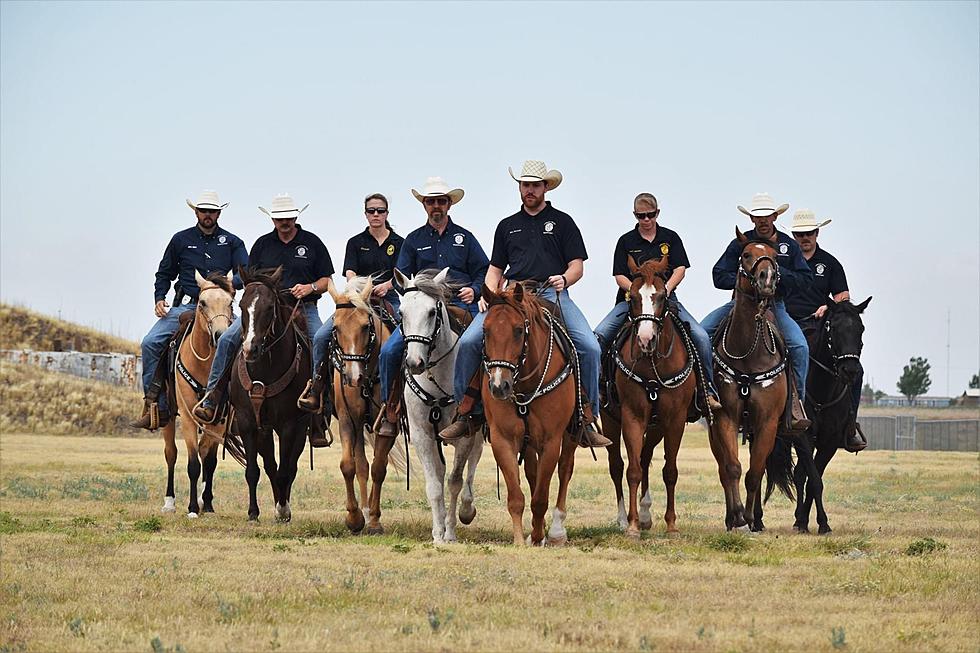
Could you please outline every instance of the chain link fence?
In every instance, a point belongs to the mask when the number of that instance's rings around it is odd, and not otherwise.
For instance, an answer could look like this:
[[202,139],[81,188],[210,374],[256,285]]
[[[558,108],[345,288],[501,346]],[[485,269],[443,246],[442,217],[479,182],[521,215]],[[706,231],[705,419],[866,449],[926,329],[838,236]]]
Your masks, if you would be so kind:
[[975,452],[980,451],[980,420],[973,419],[953,420],[919,420],[913,416],[888,417],[884,416],[861,416],[859,420],[863,431],[869,442],[869,449],[886,450],[918,450],[963,451]]

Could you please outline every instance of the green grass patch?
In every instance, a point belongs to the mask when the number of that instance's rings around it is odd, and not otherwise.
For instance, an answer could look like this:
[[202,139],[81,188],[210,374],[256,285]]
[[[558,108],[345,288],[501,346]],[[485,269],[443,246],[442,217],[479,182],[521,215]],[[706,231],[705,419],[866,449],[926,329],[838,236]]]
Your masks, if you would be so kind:
[[0,512],[0,534],[11,534],[16,533],[22,530],[22,526],[20,521],[13,517],[7,512]]
[[64,482],[61,492],[65,498],[102,500],[107,499],[116,499],[124,501],[143,501],[149,499],[149,491],[144,481],[140,478],[133,476],[127,476],[119,480],[114,480],[96,475],[88,475]]
[[941,541],[933,539],[932,537],[927,537],[914,540],[909,544],[904,553],[909,556],[920,556],[929,554],[937,551],[941,551],[947,549],[947,544]]
[[160,517],[156,516],[153,516],[138,520],[134,524],[134,529],[141,532],[147,532],[149,533],[162,531],[162,521]]
[[704,540],[704,545],[710,549],[717,551],[731,553],[741,553],[747,551],[751,545],[751,541],[746,535],[736,532],[725,532],[707,536]]
[[819,547],[829,554],[836,556],[846,555],[855,550],[865,553],[871,552],[871,542],[870,537],[865,535],[848,538],[836,538],[832,537],[820,540]]

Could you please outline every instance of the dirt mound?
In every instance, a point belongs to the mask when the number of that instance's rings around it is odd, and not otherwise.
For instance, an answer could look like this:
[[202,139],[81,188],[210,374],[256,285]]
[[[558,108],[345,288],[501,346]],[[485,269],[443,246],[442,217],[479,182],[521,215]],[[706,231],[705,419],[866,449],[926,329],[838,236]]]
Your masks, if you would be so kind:
[[29,349],[37,351],[73,350],[98,353],[113,352],[139,354],[139,344],[129,340],[103,333],[94,329],[48,316],[23,308],[0,303],[0,349]]

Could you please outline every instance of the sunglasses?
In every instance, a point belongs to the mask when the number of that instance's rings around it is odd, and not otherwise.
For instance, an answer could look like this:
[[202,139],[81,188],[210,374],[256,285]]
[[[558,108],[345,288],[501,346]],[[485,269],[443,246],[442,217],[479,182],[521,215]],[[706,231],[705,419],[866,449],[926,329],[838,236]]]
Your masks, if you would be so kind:
[[433,198],[425,198],[424,203],[428,206],[433,206],[437,205],[442,206],[449,204],[449,199],[445,197],[437,197]]
[[386,214],[389,210],[386,208],[366,208],[365,213],[373,215],[376,214]]
[[197,211],[202,214],[209,215],[214,214],[218,214],[220,211],[216,209],[204,209],[198,208]]
[[656,218],[659,213],[659,209],[651,212],[634,212],[634,215],[637,220],[652,220]]
[[803,232],[793,232],[793,236],[797,238],[802,238],[815,236],[815,230],[811,231]]

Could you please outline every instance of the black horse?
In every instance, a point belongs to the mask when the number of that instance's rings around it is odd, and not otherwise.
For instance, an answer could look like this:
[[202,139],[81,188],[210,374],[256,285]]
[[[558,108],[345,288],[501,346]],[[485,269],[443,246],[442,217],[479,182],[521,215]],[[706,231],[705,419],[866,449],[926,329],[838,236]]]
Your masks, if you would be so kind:
[[852,386],[861,372],[860,358],[864,328],[861,315],[873,298],[869,297],[863,303],[856,305],[847,300],[837,303],[829,302],[827,311],[817,327],[817,332],[810,340],[810,353],[811,363],[807,380],[806,405],[812,424],[807,434],[809,442],[796,442],[797,462],[793,474],[797,502],[794,530],[801,533],[809,532],[809,518],[812,506],[816,503],[818,530],[820,534],[830,533],[831,529],[823,505],[823,473],[839,448],[843,447],[847,428],[855,421],[851,402]]

